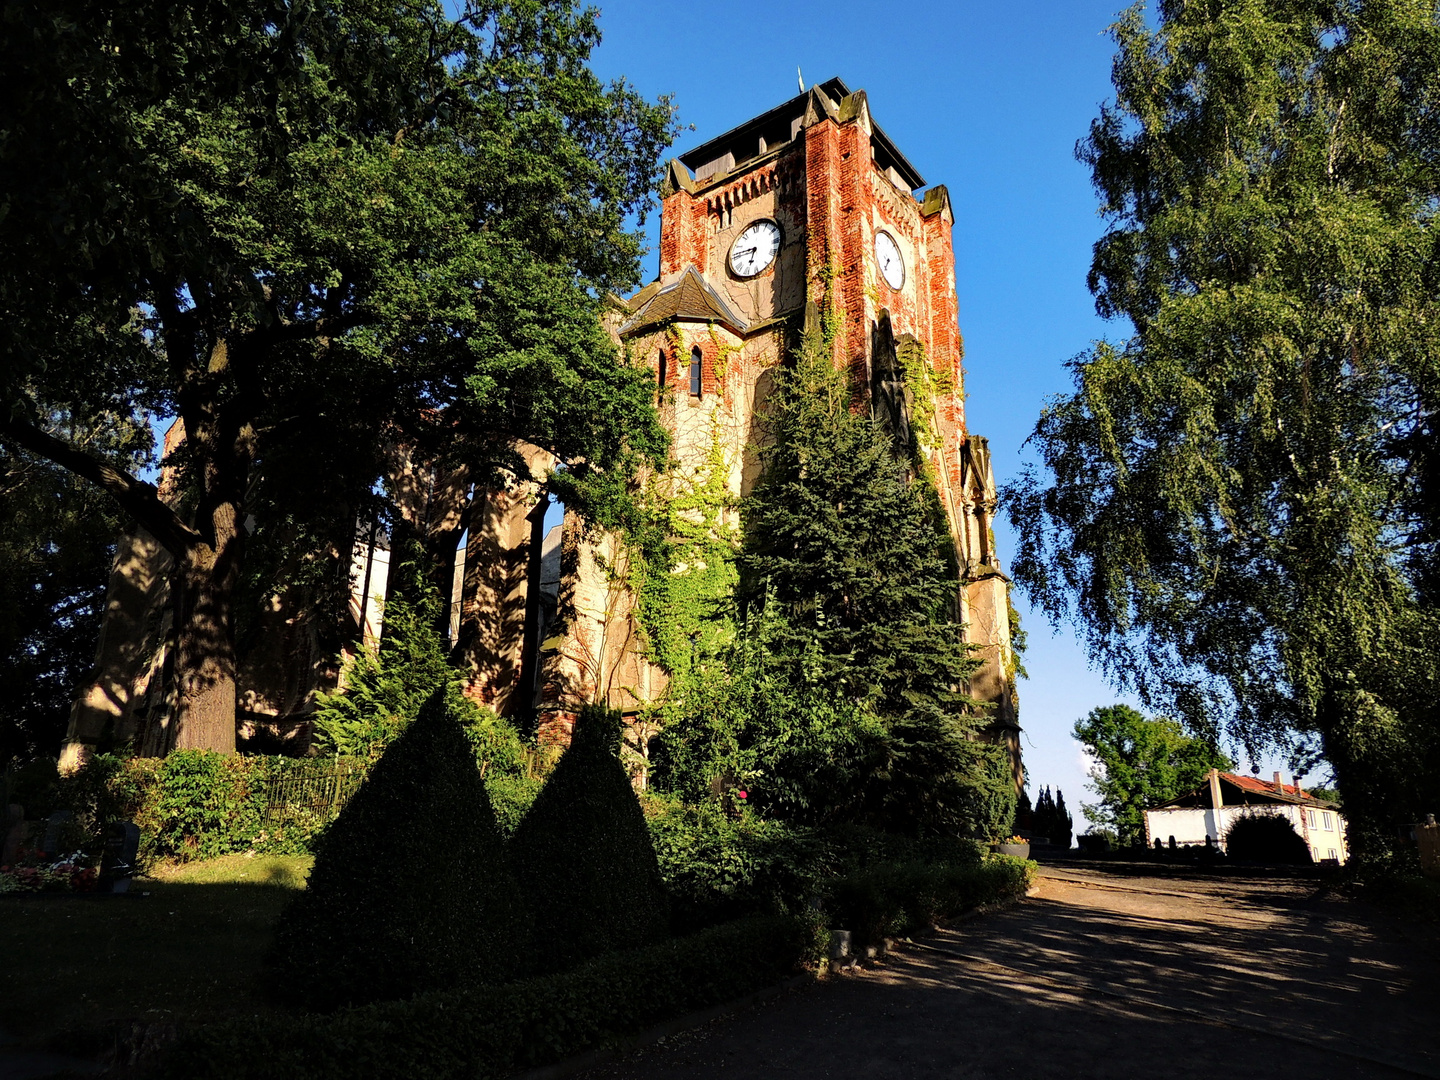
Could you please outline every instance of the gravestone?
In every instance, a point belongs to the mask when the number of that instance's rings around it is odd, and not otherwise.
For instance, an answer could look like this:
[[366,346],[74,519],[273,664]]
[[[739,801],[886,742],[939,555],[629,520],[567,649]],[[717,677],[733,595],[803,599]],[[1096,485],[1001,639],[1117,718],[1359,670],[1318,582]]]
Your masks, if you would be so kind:
[[130,822],[114,822],[107,829],[96,892],[120,894],[128,892],[138,853],[140,834],[138,827]]
[[61,810],[51,814],[47,821],[41,847],[41,853],[46,860],[53,860],[60,854],[58,849],[61,833],[64,827],[74,816],[70,810]]

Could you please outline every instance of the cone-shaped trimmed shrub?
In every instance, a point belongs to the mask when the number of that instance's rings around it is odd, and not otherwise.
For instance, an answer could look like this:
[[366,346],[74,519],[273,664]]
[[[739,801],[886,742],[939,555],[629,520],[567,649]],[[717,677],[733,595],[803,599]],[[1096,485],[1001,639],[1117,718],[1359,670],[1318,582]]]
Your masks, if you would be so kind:
[[668,931],[667,902],[651,838],[637,799],[619,759],[620,713],[593,704],[581,710],[569,746],[510,841],[514,864],[535,921],[537,959],[546,970],[562,970],[609,951],[641,946],[664,939]]
[[418,992],[477,983],[494,983],[527,973],[528,920],[471,747],[455,719],[448,714],[441,688],[425,702],[416,720],[388,747],[368,778],[324,835],[307,887],[283,913],[267,963],[273,993],[282,1000],[316,1009],[407,997]]

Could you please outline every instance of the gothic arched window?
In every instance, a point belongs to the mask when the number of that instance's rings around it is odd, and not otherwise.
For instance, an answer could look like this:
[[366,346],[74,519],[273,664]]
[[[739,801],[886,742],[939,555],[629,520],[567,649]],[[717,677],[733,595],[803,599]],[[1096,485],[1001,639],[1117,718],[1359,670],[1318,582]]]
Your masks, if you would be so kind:
[[663,400],[663,395],[667,380],[667,358],[665,350],[662,348],[659,352],[657,382],[657,398]]
[[690,391],[691,395],[698,398],[702,396],[702,354],[699,346],[692,348],[689,373],[690,377]]

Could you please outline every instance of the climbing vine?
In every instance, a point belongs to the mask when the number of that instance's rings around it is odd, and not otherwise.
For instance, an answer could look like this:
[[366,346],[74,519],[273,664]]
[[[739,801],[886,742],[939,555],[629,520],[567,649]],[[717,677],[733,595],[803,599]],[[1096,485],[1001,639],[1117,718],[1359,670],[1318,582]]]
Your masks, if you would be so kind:
[[712,322],[708,324],[709,337],[716,349],[714,364],[715,377],[718,383],[725,379],[730,357],[741,352],[741,346],[723,341],[716,332],[716,324]]
[[907,334],[897,344],[897,357],[901,366],[906,386],[912,398],[911,424],[919,448],[923,456],[927,450],[937,444],[938,437],[935,427],[936,404],[939,397],[955,393],[955,381],[950,373],[935,371],[928,358],[928,352],[923,342]]
[[649,658],[667,671],[675,682],[685,683],[699,658],[717,654],[734,638],[732,607],[737,576],[735,564],[740,538],[733,511],[737,501],[728,488],[729,467],[717,418],[712,420],[711,445],[693,472],[678,467],[650,479],[644,491],[641,524],[626,535],[632,550],[632,570],[639,622],[646,635]]

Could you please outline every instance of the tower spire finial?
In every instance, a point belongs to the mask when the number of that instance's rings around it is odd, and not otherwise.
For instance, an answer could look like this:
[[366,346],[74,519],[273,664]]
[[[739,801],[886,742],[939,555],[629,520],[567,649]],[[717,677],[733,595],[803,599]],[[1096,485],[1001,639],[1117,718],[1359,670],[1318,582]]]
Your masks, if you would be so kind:
[[801,69],[799,65],[797,65],[797,77],[799,84],[799,92],[803,94],[805,91],[805,87],[802,74],[801,73]]

